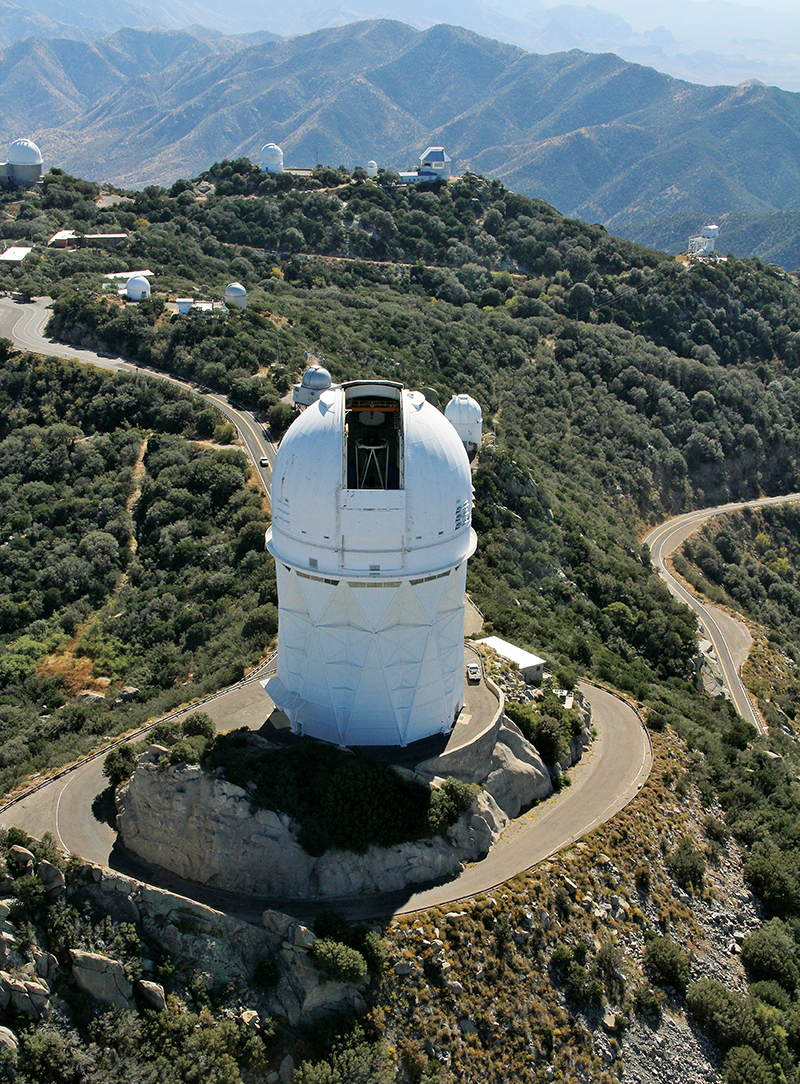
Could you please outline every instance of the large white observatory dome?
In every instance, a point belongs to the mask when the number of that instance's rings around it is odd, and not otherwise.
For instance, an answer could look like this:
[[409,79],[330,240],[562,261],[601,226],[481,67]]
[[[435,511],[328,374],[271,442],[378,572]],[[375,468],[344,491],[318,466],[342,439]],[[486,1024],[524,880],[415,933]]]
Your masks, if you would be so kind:
[[144,275],[133,275],[127,280],[126,287],[126,294],[129,300],[138,301],[151,296],[151,288],[149,280]]
[[367,176],[370,178],[376,177],[378,173],[378,165],[376,161],[372,160],[367,162],[366,169]]
[[277,174],[283,172],[284,157],[282,149],[274,143],[267,143],[262,147],[261,154],[261,167],[263,171],[273,174]]
[[8,164],[18,166],[33,166],[42,165],[43,159],[39,147],[32,141],[26,138],[22,138],[15,141],[10,145],[8,155]]
[[247,293],[245,287],[241,284],[237,282],[232,282],[225,288],[224,299],[227,305],[236,307],[240,309],[245,309],[247,302]]
[[453,395],[445,410],[445,417],[453,425],[468,453],[476,450],[480,447],[482,432],[482,411],[478,402],[466,393]]
[[287,713],[295,731],[343,744],[403,745],[450,729],[463,702],[464,597],[467,560],[477,545],[471,525],[472,487],[468,457],[453,427],[424,397],[393,382],[375,380],[330,387],[294,421],[280,445],[273,469],[271,494],[273,522],[267,534],[267,547],[276,559],[279,602],[278,673],[265,686],[277,705]]

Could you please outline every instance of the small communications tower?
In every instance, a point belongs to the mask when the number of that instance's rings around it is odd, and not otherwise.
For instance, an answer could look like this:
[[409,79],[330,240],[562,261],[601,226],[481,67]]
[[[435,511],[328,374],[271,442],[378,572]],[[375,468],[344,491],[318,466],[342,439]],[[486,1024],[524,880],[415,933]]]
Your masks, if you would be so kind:
[[452,424],[420,394],[392,381],[364,380],[328,387],[291,425],[278,450],[273,469],[271,494],[273,521],[265,541],[276,562],[279,606],[278,669],[265,685],[275,704],[287,714],[294,732],[312,735],[342,745],[403,745],[450,729],[464,701],[464,601],[467,562],[478,541],[471,526],[472,486],[467,451]]

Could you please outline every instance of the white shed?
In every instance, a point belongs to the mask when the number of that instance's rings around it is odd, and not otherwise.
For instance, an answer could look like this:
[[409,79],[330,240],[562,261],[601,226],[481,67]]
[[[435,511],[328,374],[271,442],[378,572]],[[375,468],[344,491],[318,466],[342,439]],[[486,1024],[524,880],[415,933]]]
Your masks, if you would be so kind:
[[502,658],[517,665],[521,675],[527,684],[538,684],[542,681],[544,670],[545,660],[535,655],[497,637],[493,636],[475,642],[490,647]]

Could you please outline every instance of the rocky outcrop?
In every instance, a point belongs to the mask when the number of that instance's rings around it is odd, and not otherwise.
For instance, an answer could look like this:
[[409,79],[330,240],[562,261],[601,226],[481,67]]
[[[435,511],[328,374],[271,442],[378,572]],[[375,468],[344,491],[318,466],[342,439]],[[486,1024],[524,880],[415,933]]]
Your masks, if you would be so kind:
[[118,793],[118,828],[125,847],[148,861],[197,882],[256,895],[280,896],[291,899],[325,899],[379,893],[456,874],[464,862],[483,857],[496,834],[496,812],[477,804],[465,816],[472,831],[452,830],[447,838],[425,839],[391,848],[371,847],[365,855],[333,850],[316,859],[305,852],[297,841],[297,827],[287,815],[265,810],[252,811],[246,791],[205,773],[199,768],[181,765],[166,769],[141,763],[127,788]]
[[517,726],[505,718],[500,729],[484,786],[486,790],[494,799],[501,810],[510,818],[518,816],[521,810],[550,795],[554,789],[550,775],[535,748],[526,740]]
[[[510,819],[554,791],[550,772],[516,725],[501,715],[492,730],[490,743],[476,742],[416,766],[423,781],[434,782],[440,773],[483,784],[484,792],[445,836],[419,840],[389,848],[372,847],[364,854],[334,850],[312,858],[298,843],[298,827],[285,813],[253,808],[245,790],[192,765],[165,767],[144,753],[128,786],[117,791],[117,825],[124,847],[145,860],[195,882],[254,895],[323,900],[391,892],[408,886],[454,877],[467,863],[484,857]],[[578,759],[590,737],[588,705],[584,706],[584,732],[574,739],[556,774]]]
[[166,1006],[166,1000],[164,988],[159,984],[151,981],[143,980],[138,980],[135,985],[135,992],[145,1007],[158,1011],[162,1011]]
[[72,964],[72,975],[78,988],[100,1001],[118,1008],[133,1008],[133,987],[124,972],[123,966],[120,962],[99,954],[74,949],[69,952]]
[[15,1033],[6,1027],[0,1026],[0,1052],[5,1051],[16,1053],[19,1045],[19,1041]]

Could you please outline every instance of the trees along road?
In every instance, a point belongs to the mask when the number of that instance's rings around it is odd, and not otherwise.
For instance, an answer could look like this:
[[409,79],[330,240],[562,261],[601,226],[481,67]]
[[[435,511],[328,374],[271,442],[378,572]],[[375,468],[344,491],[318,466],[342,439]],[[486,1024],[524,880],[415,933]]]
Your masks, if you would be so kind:
[[[597,739],[571,773],[572,784],[511,823],[485,860],[466,867],[459,876],[443,884],[369,899],[326,901],[351,918],[406,912],[449,903],[491,889],[568,845],[621,810],[641,788],[652,767],[652,752],[648,736],[636,711],[621,698],[585,682],[580,688],[591,704]],[[132,875],[243,918],[258,920],[265,905],[290,906],[294,914],[312,913],[318,906],[299,901],[246,899],[240,895],[185,882],[163,870],[140,863],[115,847],[116,835],[110,822],[106,781],[102,775],[103,755],[99,754],[1,810],[0,826],[16,825],[37,838],[50,830],[63,848],[99,864],[128,870]],[[269,486],[271,469],[257,466],[264,455],[273,463],[276,448],[263,436],[261,425],[252,414],[233,406],[220,396],[200,390],[193,385],[120,359],[103,358],[94,352],[53,343],[42,336],[49,298],[25,305],[0,298],[0,335],[10,338],[18,348],[40,354],[74,359],[114,371],[139,372],[165,379],[217,406],[236,426],[266,490]],[[690,533],[711,517],[744,506],[733,504],[680,516],[653,530],[645,540],[652,550],[654,565],[676,595],[698,612],[723,665],[726,681],[743,716],[761,726],[740,681],[728,644],[743,643],[739,623],[703,606],[670,575],[663,561]],[[230,709],[246,711],[246,690],[223,691],[208,710],[222,718],[230,717]],[[799,495],[749,502],[751,506],[800,499]]]

